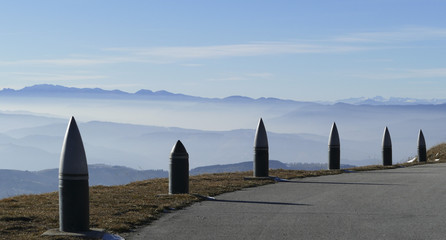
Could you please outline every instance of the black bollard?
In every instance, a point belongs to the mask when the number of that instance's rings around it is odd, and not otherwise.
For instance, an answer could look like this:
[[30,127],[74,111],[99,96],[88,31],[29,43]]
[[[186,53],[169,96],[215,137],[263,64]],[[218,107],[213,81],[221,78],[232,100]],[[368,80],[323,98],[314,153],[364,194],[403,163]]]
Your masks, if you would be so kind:
[[269,154],[267,134],[262,118],[260,118],[257,128],[254,141],[254,152],[253,175],[255,177],[269,177]]
[[179,139],[172,149],[170,156],[170,161],[169,182],[169,194],[185,194],[189,193],[189,156],[183,144]]
[[58,229],[51,229],[42,234],[42,236],[55,236],[59,239],[65,239],[68,237],[79,237],[85,239],[106,239],[103,237],[118,237],[121,239],[118,235],[112,235],[108,234],[102,229],[89,228],[89,180],[88,167],[84,147],[80,133],[74,117],[72,117],[67,128],[64,141],[61,152],[59,174],[59,219],[60,225]]
[[328,147],[329,162],[328,163],[328,169],[340,169],[340,141],[336,123],[333,123],[330,134],[329,138]]
[[392,164],[392,146],[390,134],[387,127],[386,127],[384,131],[383,139],[382,144],[382,153],[383,165],[386,166],[391,166]]
[[89,230],[89,186],[88,179],[89,179],[87,162],[84,147],[79,130],[74,117],[72,117],[67,128],[60,158],[59,179],[59,216],[60,226],[59,230],[63,232],[84,232]]
[[427,157],[426,146],[424,135],[421,129],[420,128],[418,139],[418,161],[421,162],[425,162],[427,161]]

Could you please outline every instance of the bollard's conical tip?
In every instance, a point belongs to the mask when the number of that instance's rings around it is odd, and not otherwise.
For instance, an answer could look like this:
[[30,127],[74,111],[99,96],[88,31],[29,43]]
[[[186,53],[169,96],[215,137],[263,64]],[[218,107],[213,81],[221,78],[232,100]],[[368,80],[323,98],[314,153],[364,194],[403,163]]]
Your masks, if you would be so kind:
[[425,140],[424,135],[421,129],[419,130],[418,143],[418,147],[426,147],[426,144]]
[[335,121],[332,126],[330,134],[329,139],[328,145],[331,146],[340,146],[340,141],[338,132],[337,127]]
[[186,149],[180,140],[179,139],[173,147],[171,151],[171,156],[174,155],[183,155],[188,156],[187,150]]
[[386,125],[384,132],[383,138],[382,145],[384,148],[391,148],[392,146],[390,134],[387,126]]
[[255,136],[254,145],[255,148],[268,148],[268,142],[266,130],[263,121],[261,117],[260,119],[257,128]]
[[73,116],[72,116],[68,125],[65,136],[60,158],[60,163],[59,174],[62,175],[70,174],[77,175],[88,175],[88,169],[86,156],[81,136],[76,122]]

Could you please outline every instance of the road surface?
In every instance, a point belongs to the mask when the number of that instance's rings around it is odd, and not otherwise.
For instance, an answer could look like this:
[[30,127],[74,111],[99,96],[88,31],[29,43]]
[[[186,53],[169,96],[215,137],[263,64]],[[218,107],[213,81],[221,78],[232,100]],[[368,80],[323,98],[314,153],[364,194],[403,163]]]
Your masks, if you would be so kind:
[[404,168],[375,171],[346,173],[342,174],[301,179],[242,190],[217,196],[215,201],[203,201],[184,209],[167,214],[150,225],[126,236],[129,240],[152,239],[223,239],[254,239],[258,240],[287,239],[430,239],[446,239],[446,164],[430,164]]

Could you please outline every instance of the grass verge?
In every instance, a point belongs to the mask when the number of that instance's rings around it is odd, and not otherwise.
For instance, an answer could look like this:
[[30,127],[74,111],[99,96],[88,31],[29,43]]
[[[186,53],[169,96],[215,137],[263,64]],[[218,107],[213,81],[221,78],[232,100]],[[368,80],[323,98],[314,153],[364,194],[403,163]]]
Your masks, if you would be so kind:
[[[157,196],[168,192],[168,179],[164,178],[136,182],[125,185],[115,186],[98,186],[90,187],[90,227],[104,229],[112,233],[123,233],[139,226],[146,225],[160,217],[162,213],[175,209],[180,209],[202,200],[190,194],[167,196]],[[25,240],[36,239],[42,239],[41,234],[49,229],[58,227],[58,192],[37,195],[23,195],[0,200],[0,239],[21,239]],[[243,180],[247,176],[252,176],[252,172],[236,172],[234,173],[208,174],[190,177],[190,192],[196,194],[207,196],[215,196],[223,193],[235,191],[246,188],[275,183],[273,180]],[[270,175],[285,179],[301,178],[344,173],[346,170],[330,170],[310,171],[277,169],[279,170],[270,170]],[[428,151],[428,163],[437,162],[446,162],[446,143],[435,146]],[[377,165],[352,168],[347,170],[356,171],[365,171],[387,169],[417,165],[421,163],[416,162],[384,166]],[[76,238],[46,237],[43,239],[78,239]]]

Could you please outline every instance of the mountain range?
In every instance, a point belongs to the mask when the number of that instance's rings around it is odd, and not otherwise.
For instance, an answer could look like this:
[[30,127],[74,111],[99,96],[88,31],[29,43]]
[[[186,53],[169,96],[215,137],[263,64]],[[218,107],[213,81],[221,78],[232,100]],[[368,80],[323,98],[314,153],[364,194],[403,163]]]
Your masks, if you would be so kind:
[[[208,98],[168,92],[164,90],[154,91],[142,89],[134,93],[131,93],[119,90],[106,90],[99,88],[81,88],[67,87],[58,85],[42,84],[30,86],[18,90],[7,88],[0,90],[0,96],[43,97],[76,97],[99,98],[110,98],[114,99],[118,98],[125,99],[143,99],[170,100],[193,101],[212,101],[235,102],[263,102],[267,101],[272,102],[286,102],[291,103],[300,101],[287,100],[275,98],[266,98],[264,97],[256,99],[244,96],[230,96],[222,99],[216,98]],[[426,99],[406,98],[394,97],[386,98],[379,96],[371,98],[362,97],[356,98],[350,98],[337,100],[333,102],[318,102],[327,104],[340,103],[345,103],[357,105],[408,105],[431,104],[442,104],[446,103],[446,99]]]

